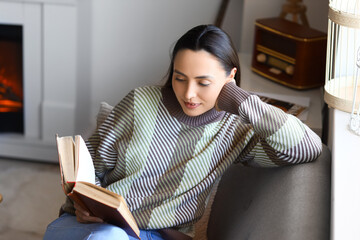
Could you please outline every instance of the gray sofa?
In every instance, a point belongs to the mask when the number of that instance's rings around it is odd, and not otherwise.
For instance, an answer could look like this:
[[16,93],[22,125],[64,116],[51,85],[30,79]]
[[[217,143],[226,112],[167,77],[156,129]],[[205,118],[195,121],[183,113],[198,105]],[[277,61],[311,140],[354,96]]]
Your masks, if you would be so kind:
[[275,168],[251,168],[234,165],[225,173],[220,182],[211,209],[207,230],[207,239],[212,240],[242,239],[257,240],[320,240],[330,238],[331,160],[331,155],[327,146],[323,145],[323,151],[317,160],[311,163]]

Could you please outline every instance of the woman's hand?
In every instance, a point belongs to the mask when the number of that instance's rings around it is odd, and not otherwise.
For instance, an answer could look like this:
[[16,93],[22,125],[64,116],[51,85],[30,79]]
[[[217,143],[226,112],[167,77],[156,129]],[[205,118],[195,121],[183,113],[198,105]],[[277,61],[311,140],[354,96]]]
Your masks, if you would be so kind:
[[74,201],[74,205],[76,217],[77,221],[81,223],[101,223],[104,221],[100,218],[89,215],[91,214],[83,208],[78,204],[75,202]]

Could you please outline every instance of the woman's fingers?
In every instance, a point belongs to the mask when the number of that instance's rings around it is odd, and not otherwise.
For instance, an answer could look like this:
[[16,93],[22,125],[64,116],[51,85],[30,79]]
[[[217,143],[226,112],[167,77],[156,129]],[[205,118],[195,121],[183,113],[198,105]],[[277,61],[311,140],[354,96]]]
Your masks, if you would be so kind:
[[82,208],[79,204],[75,203],[74,204],[76,217],[78,222],[83,223],[102,223],[103,221],[102,219],[97,217],[91,216],[89,212]]

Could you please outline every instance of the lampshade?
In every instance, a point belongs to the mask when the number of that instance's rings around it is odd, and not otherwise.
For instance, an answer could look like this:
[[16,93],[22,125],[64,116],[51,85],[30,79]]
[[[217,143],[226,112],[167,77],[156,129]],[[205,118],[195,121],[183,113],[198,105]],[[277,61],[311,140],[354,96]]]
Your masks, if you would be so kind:
[[328,28],[326,72],[324,99],[329,106],[346,112],[352,113],[352,120],[356,120],[351,123],[356,130],[360,133],[360,127],[353,124],[360,124],[359,114],[360,96],[360,91],[359,87],[360,83],[360,54],[360,0],[329,0]]

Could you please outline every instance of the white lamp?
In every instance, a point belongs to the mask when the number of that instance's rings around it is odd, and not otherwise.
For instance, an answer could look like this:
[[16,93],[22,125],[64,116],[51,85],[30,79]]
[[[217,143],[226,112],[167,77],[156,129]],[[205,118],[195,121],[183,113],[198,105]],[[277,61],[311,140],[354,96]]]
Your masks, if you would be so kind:
[[327,53],[326,68],[325,90],[324,99],[329,106],[343,111],[351,113],[351,117],[349,126],[352,131],[360,135],[360,78],[360,0],[330,0],[329,4],[328,25]]

